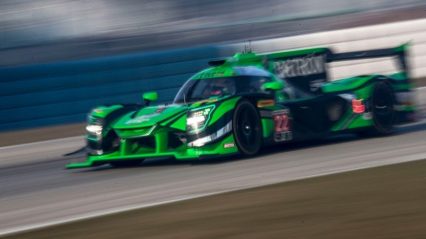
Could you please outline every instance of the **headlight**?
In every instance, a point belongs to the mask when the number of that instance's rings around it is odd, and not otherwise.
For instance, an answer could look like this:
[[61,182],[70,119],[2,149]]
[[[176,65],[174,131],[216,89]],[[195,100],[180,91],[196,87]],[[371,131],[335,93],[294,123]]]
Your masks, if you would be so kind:
[[191,126],[195,126],[193,127],[195,128],[199,125],[204,123],[206,119],[207,118],[203,115],[199,113],[203,113],[201,112],[196,112],[198,113],[194,115],[187,119],[187,124]]
[[204,129],[205,128],[211,113],[214,107],[214,105],[210,106],[208,106],[203,108],[199,108],[188,112],[187,119],[187,131],[190,133],[197,133]]
[[87,124],[86,129],[89,134],[97,135],[95,136],[100,136],[102,133],[102,129],[103,129],[102,125],[88,125]]
[[100,138],[102,137],[103,126],[104,124],[104,119],[102,118],[94,117],[90,115],[89,114],[87,121],[86,132],[87,130],[88,135],[90,135],[94,136],[99,139]]

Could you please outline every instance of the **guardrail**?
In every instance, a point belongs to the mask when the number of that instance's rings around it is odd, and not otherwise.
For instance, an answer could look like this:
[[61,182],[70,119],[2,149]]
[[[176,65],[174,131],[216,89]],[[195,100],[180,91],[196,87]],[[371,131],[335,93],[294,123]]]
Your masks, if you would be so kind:
[[[4,68],[0,68],[0,131],[29,127],[78,122],[83,121],[88,111],[93,107],[100,104],[127,103],[141,102],[141,92],[154,90],[158,91],[161,102],[171,101],[180,86],[194,73],[206,67],[208,60],[220,57],[229,56],[243,49],[245,43],[209,46],[160,52],[140,53],[56,63]],[[410,60],[413,77],[426,77],[426,19],[318,33],[312,34],[258,41],[252,43],[253,50],[260,52],[267,52],[295,48],[318,46],[330,46],[337,51],[351,51],[395,46],[405,42],[411,42],[412,46]],[[392,63],[383,59],[372,59],[363,61],[335,63],[332,72],[332,77],[337,78],[357,74],[363,74],[377,72],[387,73],[392,71]]]

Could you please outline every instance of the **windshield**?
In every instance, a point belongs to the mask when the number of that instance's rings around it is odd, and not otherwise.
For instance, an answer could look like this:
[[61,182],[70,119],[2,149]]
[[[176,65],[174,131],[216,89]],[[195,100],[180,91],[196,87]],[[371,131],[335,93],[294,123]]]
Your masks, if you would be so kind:
[[256,76],[239,76],[235,77],[221,78],[216,78],[196,80],[189,80],[183,85],[174,99],[174,103],[188,103],[216,97],[230,96],[232,95],[248,93],[265,93],[261,88],[262,84],[266,82],[271,81],[270,77]]

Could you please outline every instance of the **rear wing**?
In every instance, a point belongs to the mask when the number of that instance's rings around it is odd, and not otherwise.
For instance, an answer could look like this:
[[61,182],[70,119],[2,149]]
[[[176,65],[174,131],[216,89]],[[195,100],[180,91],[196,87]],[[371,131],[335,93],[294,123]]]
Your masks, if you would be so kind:
[[314,94],[320,94],[320,86],[324,83],[329,81],[328,70],[328,63],[339,61],[360,60],[364,59],[388,57],[397,57],[399,72],[404,74],[404,80],[409,81],[409,69],[407,61],[408,44],[404,44],[393,48],[387,48],[370,50],[339,53],[335,53],[329,48],[317,48],[278,52],[260,55],[266,57],[269,63],[268,69],[290,84],[304,91]]
[[[335,53],[329,48],[316,48],[300,49],[261,54],[256,54],[251,52],[239,53],[230,58],[210,61],[208,65],[215,66],[219,66],[227,63],[244,65],[251,64],[258,64],[262,65],[271,72],[272,72],[289,84],[305,92],[313,94],[321,94],[320,89],[322,85],[330,80],[329,77],[328,63],[339,61],[359,60],[363,59],[389,57],[396,57],[398,61],[398,65],[400,69],[399,73],[402,73],[403,77],[398,79],[404,81],[409,81],[409,69],[407,61],[408,44],[404,44],[396,47],[362,51],[358,51],[339,53]],[[354,76],[358,75],[354,72]]]
[[407,55],[409,44],[408,43],[401,45],[394,48],[388,48],[369,50],[363,51],[359,51],[340,53],[332,53],[331,51],[327,58],[328,62],[338,61],[353,60],[357,60],[374,58],[393,57],[391,56],[397,57],[398,63],[402,73],[403,71],[406,75],[407,80],[409,79],[408,75],[409,71],[407,60]]

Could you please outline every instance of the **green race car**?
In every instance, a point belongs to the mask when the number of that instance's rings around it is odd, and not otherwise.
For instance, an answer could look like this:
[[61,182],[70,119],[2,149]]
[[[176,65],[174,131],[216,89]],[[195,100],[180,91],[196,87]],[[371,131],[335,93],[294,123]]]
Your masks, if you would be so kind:
[[[127,166],[139,164],[145,158],[172,157],[179,160],[189,160],[237,154],[248,156],[256,155],[263,146],[290,142],[322,137],[337,133],[354,132],[363,135],[371,134],[384,135],[392,133],[395,124],[413,121],[415,110],[406,60],[407,44],[393,48],[357,52],[334,53],[328,48],[311,48],[263,54],[257,54],[250,52],[239,53],[227,59],[208,62],[212,66],[194,75],[181,87],[172,104],[150,106],[157,98],[155,91],[143,94],[145,105],[114,105],[97,107],[89,114],[87,126],[87,146],[88,154],[85,162],[67,164],[68,169],[95,166],[109,163],[114,166]],[[382,57],[394,57],[399,67],[399,72],[389,75],[361,75],[333,81],[329,80],[327,68],[330,62]]]

